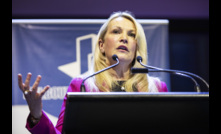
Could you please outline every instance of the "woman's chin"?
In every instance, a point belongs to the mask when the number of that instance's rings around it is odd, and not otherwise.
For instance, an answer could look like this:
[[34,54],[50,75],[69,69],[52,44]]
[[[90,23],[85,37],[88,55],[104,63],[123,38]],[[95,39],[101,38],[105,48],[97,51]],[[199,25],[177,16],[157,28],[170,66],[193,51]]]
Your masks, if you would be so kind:
[[120,55],[117,55],[120,62],[132,62],[133,58],[130,58],[130,56],[122,54],[118,54]]

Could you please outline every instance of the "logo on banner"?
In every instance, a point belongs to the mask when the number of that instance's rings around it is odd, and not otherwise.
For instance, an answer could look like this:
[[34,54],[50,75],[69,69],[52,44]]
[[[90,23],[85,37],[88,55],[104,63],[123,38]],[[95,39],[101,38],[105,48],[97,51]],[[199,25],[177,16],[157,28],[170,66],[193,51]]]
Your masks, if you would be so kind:
[[[76,53],[75,51],[76,57],[76,61],[61,65],[57,67],[60,71],[69,76],[72,78],[82,74],[87,74],[91,64],[93,55],[93,49],[95,46],[94,47],[96,36],[96,34],[89,34],[87,35],[81,36],[76,38]],[[63,100],[68,88],[68,86],[53,86],[49,88],[51,89],[47,91],[42,98],[42,100]],[[82,47],[83,43],[82,42],[84,41],[87,40],[87,45],[86,43],[87,48],[91,48],[91,50],[87,52],[86,54],[84,50],[81,49],[86,49],[84,45],[84,47]],[[87,64],[87,69],[84,69],[84,72],[82,73],[81,74],[82,70],[81,64],[84,60],[84,63],[86,60]],[[45,87],[39,86],[38,88],[38,92],[41,92],[44,88]],[[82,56],[81,58],[81,55],[86,55],[88,56]],[[82,54],[81,54],[81,50],[84,53]],[[23,94],[23,99],[25,100],[24,96]],[[90,45],[91,45],[91,47],[87,46]],[[30,88],[32,88],[31,86]],[[89,41],[91,42],[88,42]]]
[[[94,50],[92,49],[96,46],[94,46],[96,37],[96,34],[87,34],[89,35],[81,36],[76,38],[76,61],[69,63],[59,66],[58,65],[58,69],[67,75],[73,78],[81,74],[81,61],[87,61],[88,65],[88,70],[89,70],[91,63],[91,62],[93,55],[92,55]],[[82,59],[81,56],[81,41],[86,40],[88,39],[91,39],[91,51],[92,53],[87,54],[87,58],[86,59]],[[84,74],[88,73],[88,71],[87,71],[82,74]]]

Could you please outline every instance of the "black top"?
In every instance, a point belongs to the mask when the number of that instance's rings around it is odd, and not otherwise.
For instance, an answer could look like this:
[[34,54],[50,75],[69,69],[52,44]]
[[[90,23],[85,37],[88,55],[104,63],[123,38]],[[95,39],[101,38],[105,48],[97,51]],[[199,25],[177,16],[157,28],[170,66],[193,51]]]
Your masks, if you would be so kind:
[[[125,81],[117,81],[118,84],[114,84],[113,87],[112,92],[126,92],[126,90],[123,84],[124,84]],[[133,86],[134,93],[135,92],[137,92],[137,90],[135,86]]]

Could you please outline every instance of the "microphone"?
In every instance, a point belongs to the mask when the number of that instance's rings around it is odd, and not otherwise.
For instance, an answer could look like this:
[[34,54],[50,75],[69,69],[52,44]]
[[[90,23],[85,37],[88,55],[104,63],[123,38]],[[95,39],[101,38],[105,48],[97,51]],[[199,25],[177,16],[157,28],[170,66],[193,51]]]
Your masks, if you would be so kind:
[[[155,71],[157,70],[157,72],[167,72],[183,76],[191,78],[189,77],[192,77],[190,76],[195,77],[199,79],[207,86],[207,87],[209,91],[209,85],[204,79],[197,75],[189,72],[177,70],[165,69],[155,67],[147,65],[144,65],[142,62],[142,58],[141,56],[137,56],[137,61],[143,66],[147,68],[153,69],[157,69]],[[195,84],[196,89],[199,93],[200,91],[199,84]],[[191,79],[196,82],[193,83],[197,82],[192,78]]]
[[94,73],[95,74],[90,75],[83,79],[83,81],[82,81],[80,90],[81,92],[85,92],[86,91],[85,88],[84,82],[89,78],[98,74],[109,69],[114,67],[118,65],[119,63],[118,57],[115,53],[112,57],[113,61],[114,60],[118,62],[108,67]]

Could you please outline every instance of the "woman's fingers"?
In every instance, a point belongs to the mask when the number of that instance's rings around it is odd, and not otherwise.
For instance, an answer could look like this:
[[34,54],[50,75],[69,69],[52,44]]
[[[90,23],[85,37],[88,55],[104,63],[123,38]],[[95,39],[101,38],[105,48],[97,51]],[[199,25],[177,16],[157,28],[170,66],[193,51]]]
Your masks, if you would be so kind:
[[30,82],[32,74],[30,73],[28,73],[26,78],[24,86],[24,90],[29,90],[30,86]]
[[34,83],[32,87],[32,90],[33,92],[37,92],[38,86],[40,82],[41,78],[41,75],[38,75],[35,82]]
[[24,92],[24,88],[22,79],[22,75],[20,74],[18,74],[18,83],[19,87],[22,91],[23,92]]
[[[28,73],[24,84],[22,80],[22,75],[20,74],[18,74],[18,83],[19,87],[25,95],[29,94],[29,92],[37,93],[38,87],[41,79],[41,75],[38,75],[35,82],[34,83],[31,90],[29,90],[30,86],[29,87],[30,83],[30,82],[32,74],[30,73]],[[40,93],[41,98],[50,87],[48,84]]]
[[48,84],[41,92],[41,94],[40,92],[41,98],[50,87]]

